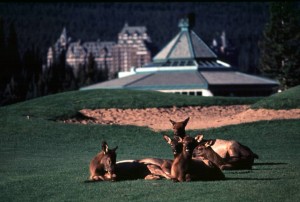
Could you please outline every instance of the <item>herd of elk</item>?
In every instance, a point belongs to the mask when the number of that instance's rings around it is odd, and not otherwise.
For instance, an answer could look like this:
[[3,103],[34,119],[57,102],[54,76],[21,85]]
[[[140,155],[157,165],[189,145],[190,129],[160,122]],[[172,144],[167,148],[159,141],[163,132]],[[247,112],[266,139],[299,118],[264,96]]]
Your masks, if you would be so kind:
[[[255,158],[257,159],[258,155],[252,152],[251,149],[235,140],[212,139],[208,140],[203,139],[203,135],[199,135],[195,137],[195,138],[199,145],[197,148],[195,148],[193,156],[196,158],[202,159],[205,158],[214,162],[218,155],[219,156],[218,160],[222,162],[220,166],[222,170],[223,169],[251,169]],[[189,119],[188,118],[181,122],[177,122],[170,120],[173,126],[174,135],[182,138],[186,136],[185,128]],[[203,144],[207,143],[208,141],[211,147],[215,154],[213,156],[212,153],[208,154],[209,150],[207,149],[203,150]],[[205,154],[203,153],[205,150]]]
[[232,169],[251,169],[255,158],[259,157],[248,148],[235,140],[212,139],[208,140],[203,139],[203,135],[199,135],[192,137],[186,134],[185,128],[189,120],[189,117],[183,121],[177,122],[170,119],[173,129],[173,139],[166,135],[163,136],[164,140],[171,146],[174,158],[172,159],[148,158],[133,160],[127,160],[116,162],[116,151],[118,147],[110,150],[105,140],[102,144],[102,150],[90,161],[90,179],[85,182],[104,181],[115,181],[141,179],[158,179],[163,178],[170,179],[176,182],[203,180],[222,180],[226,178],[221,170]]

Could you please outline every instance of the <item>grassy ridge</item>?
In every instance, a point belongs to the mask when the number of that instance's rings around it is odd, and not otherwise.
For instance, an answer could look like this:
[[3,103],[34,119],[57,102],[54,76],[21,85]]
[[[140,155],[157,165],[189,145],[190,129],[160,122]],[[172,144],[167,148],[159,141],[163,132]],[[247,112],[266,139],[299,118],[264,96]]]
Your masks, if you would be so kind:
[[279,110],[280,109],[291,109],[300,108],[300,85],[295,87],[294,87],[287,90],[283,92],[275,94],[271,96],[265,98],[252,105],[252,108],[256,109],[260,108],[273,109]]
[[[106,140],[111,147],[119,146],[117,159],[119,160],[149,157],[172,158],[170,148],[164,141],[161,134],[144,127],[65,124],[48,120],[62,116],[70,116],[83,108],[108,108],[112,107],[125,108],[134,108],[196,105],[253,104],[255,99],[213,98],[191,97],[153,92],[117,91],[100,90],[96,91],[69,92],[45,97],[13,105],[0,108],[0,197],[2,201],[127,201],[245,201],[297,201],[300,197],[298,190],[300,185],[300,135],[300,120],[268,121],[230,126],[202,131],[206,137],[213,138],[236,139],[249,147],[261,157],[256,163],[253,170],[237,171],[225,171],[226,180],[219,182],[205,182],[175,183],[166,180],[154,181],[135,180],[112,183],[106,182],[86,184],[82,182],[88,177],[88,165],[90,160],[100,149],[101,140]],[[200,131],[188,131],[193,136]],[[163,132],[171,135],[171,130]],[[28,120],[26,115],[31,115]]]
[[[95,109],[96,108],[136,108],[159,107],[186,106],[192,106],[199,105],[203,106],[222,105],[253,104],[262,98],[238,98],[216,97],[196,97],[181,95],[148,91],[118,90],[87,90],[85,91],[72,91],[43,97],[16,104],[8,107],[10,112],[14,114],[28,115],[45,118],[54,118],[62,116],[72,116],[79,110],[85,108]],[[0,114],[2,110],[7,108],[3,106],[0,110]]]

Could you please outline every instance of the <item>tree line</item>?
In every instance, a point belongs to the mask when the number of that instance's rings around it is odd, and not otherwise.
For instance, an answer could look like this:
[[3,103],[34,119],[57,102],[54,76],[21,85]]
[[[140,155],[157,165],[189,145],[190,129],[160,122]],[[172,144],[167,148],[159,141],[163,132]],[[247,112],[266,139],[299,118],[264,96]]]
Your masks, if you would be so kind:
[[66,62],[65,53],[63,52],[59,55],[57,60],[56,60],[48,67],[43,66],[43,60],[38,47],[36,46],[32,46],[25,50],[23,54],[20,54],[18,47],[18,41],[14,23],[11,23],[9,31],[6,36],[3,24],[4,24],[3,19],[0,17],[0,71],[0,106],[14,103],[38,97],[65,91],[76,90],[83,86],[92,84],[98,82],[108,80],[108,72],[106,68],[100,70],[98,69],[93,55],[89,55],[87,63],[81,65],[77,76],[76,77],[72,67],[67,65]]

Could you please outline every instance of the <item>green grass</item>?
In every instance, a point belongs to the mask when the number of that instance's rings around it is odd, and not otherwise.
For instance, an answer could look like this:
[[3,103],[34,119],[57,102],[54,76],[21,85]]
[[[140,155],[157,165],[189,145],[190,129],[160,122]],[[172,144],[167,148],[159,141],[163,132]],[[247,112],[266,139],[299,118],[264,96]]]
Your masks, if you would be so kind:
[[275,94],[271,96],[265,98],[252,105],[252,108],[256,109],[260,108],[271,109],[293,109],[300,108],[300,85],[295,87],[294,87],[280,93]]
[[[150,181],[140,180],[116,182],[82,183],[89,175],[88,166],[91,159],[100,149],[102,140],[106,140],[111,147],[119,146],[117,160],[151,157],[173,158],[169,147],[162,138],[161,134],[144,127],[65,124],[53,121],[54,117],[71,116],[78,110],[82,108],[114,107],[127,108],[134,108],[195,105],[253,104],[256,99],[212,98],[197,98],[170,94],[127,91],[104,91],[69,92],[45,97],[13,105],[0,108],[0,195],[1,201],[255,201],[297,201],[300,197],[299,189],[300,185],[300,144],[300,120],[266,121],[211,129],[202,131],[207,138],[235,139],[248,146],[260,156],[252,170],[236,171],[225,171],[226,181],[208,182],[174,183],[168,180]],[[195,135],[199,131],[189,131],[190,135]],[[164,133],[171,134],[171,130]],[[30,119],[25,118],[30,114]]]

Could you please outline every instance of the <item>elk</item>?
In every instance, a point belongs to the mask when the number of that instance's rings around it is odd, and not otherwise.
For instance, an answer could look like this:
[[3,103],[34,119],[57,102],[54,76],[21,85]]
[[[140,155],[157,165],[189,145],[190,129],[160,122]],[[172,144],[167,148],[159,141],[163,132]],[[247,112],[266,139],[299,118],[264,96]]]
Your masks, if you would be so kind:
[[146,163],[139,162],[139,160],[124,160],[116,163],[116,167],[115,169],[116,175],[116,179],[117,181],[128,180],[144,179],[149,180],[153,180],[160,179],[160,176],[156,175],[156,173],[152,173],[151,170],[155,166],[144,164]]
[[[171,169],[173,161],[174,160],[169,159],[151,158],[144,158],[144,159],[137,160],[142,163],[147,164],[149,169],[153,175],[155,175],[163,177],[167,179],[171,179]],[[174,157],[175,158],[182,150],[182,144],[178,144],[178,142],[174,139],[169,138],[167,135],[162,136],[171,147]]]
[[233,165],[228,163],[215,152],[211,147],[211,146],[213,143],[213,141],[208,141],[204,144],[200,144],[194,149],[193,154],[193,158],[198,159],[202,159],[202,160],[206,159],[210,161],[211,161],[218,166],[221,170],[230,169],[234,166]]
[[115,181],[116,177],[115,171],[116,159],[116,151],[118,147],[118,146],[113,149],[109,149],[108,145],[105,140],[102,143],[102,149],[91,161],[89,166],[90,176],[90,178],[89,176],[90,181]]
[[150,170],[154,169],[154,165],[148,165],[141,163],[136,160],[128,160],[120,161],[116,162],[116,151],[118,147],[116,147],[113,149],[109,149],[108,145],[107,145],[106,141],[102,141],[102,150],[91,160],[89,168],[90,170],[90,175],[89,179],[84,182],[107,181],[114,181],[127,180],[144,179],[151,180],[160,178],[159,176],[152,174]]
[[[219,139],[205,140],[202,135],[196,135],[195,140],[200,144],[205,144],[205,143],[209,144],[211,149],[219,156],[222,160],[224,164],[228,164],[226,166],[222,166],[222,169],[252,169],[252,166],[255,158],[259,158],[257,154],[253,153],[251,149],[248,147],[234,140],[225,140]],[[200,153],[198,149],[195,149],[194,153],[194,157],[200,156],[201,157]],[[208,159],[212,157],[217,155],[211,155]]]
[[174,154],[174,159],[171,168],[171,173],[170,178],[175,182],[180,182],[198,180],[220,180],[225,179],[225,177],[221,170],[212,162],[206,159],[205,160],[195,159],[192,158],[194,148],[198,145],[195,139],[189,136],[186,136],[183,138],[176,136],[172,139],[167,136],[163,136],[169,145],[170,144],[173,149],[175,147],[181,149],[181,151],[176,151]]

